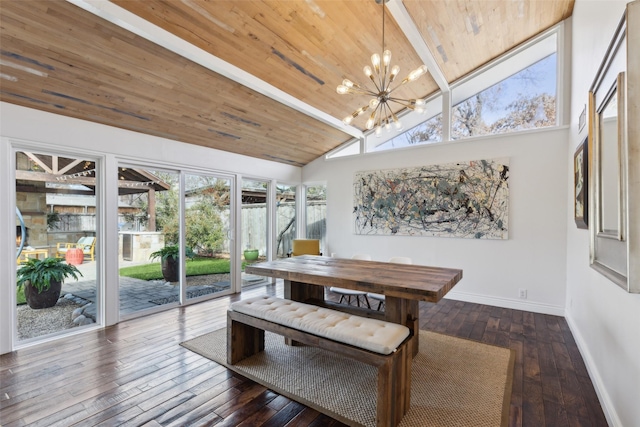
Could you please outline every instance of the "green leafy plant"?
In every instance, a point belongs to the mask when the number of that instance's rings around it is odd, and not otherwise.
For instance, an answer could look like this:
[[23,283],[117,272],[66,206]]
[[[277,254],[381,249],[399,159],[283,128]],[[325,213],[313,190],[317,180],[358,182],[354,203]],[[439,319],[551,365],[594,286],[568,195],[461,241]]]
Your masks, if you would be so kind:
[[29,259],[17,272],[17,286],[23,286],[27,281],[40,293],[48,290],[52,281],[63,283],[66,278],[71,277],[77,280],[82,274],[74,265],[66,264],[62,258],[49,257],[42,260],[38,259]]
[[[162,260],[172,259],[177,260],[179,257],[179,249],[178,245],[167,245],[159,250],[154,252],[150,254],[150,259],[153,260],[159,258]],[[191,249],[187,247],[185,251],[186,258],[193,259],[195,255]]]

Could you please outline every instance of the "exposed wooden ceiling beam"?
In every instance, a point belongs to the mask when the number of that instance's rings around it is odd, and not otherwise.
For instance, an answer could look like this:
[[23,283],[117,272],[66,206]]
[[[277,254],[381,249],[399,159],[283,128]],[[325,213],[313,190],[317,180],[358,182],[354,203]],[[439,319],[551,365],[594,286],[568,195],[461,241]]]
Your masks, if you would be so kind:
[[[85,189],[87,190],[79,189],[50,188],[52,189],[47,189],[47,193],[63,194],[78,195],[84,195],[93,196],[96,194],[94,189]],[[43,189],[40,187],[35,187],[27,185],[16,185],[16,192],[23,193],[42,193]]]
[[438,65],[436,60],[417,27],[401,0],[389,0],[386,4],[387,9],[394,19],[420,58],[428,68],[429,72],[439,87],[442,92],[448,92],[450,89],[446,77]]
[[[58,175],[48,173],[19,170],[16,170],[16,180],[25,180],[39,182],[49,182],[90,186],[95,187],[96,181],[96,177],[86,176],[79,176],[67,179],[67,177],[62,177]],[[118,188],[134,188],[140,190],[136,192],[145,192],[154,187],[147,182],[145,182],[126,180],[118,180]],[[46,189],[52,192],[62,192],[60,191],[54,191],[54,189]],[[155,185],[162,185],[156,181],[152,184]],[[37,190],[42,192],[42,187]]]
[[225,77],[324,123],[357,138],[363,138],[363,132],[352,126],[345,125],[342,121],[307,104],[268,83],[229,63],[220,59],[167,31],[108,1],[98,0],[65,0],[93,14],[175,53]]
[[[398,26],[422,61],[427,67],[430,74],[440,89],[441,93],[445,94],[450,92],[450,87],[446,78],[412,18],[401,0],[389,0],[385,5],[389,13],[396,22]],[[408,111],[400,117],[405,125],[410,124],[405,129],[413,127],[416,124],[422,122],[425,118],[423,114],[412,111]],[[373,131],[367,133],[366,138],[375,138],[375,145],[379,145],[398,136],[398,133],[384,133],[380,136],[375,136]],[[364,143],[370,145],[369,141]]]

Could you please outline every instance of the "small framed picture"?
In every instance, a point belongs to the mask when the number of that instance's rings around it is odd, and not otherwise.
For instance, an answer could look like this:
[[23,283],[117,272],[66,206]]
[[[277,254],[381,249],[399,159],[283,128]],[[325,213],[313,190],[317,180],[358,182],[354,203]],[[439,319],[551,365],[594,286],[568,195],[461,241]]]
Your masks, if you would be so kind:
[[581,132],[584,127],[586,123],[586,104],[579,116],[579,122],[578,131]]
[[578,147],[574,155],[574,216],[577,228],[588,229],[588,139],[586,138]]

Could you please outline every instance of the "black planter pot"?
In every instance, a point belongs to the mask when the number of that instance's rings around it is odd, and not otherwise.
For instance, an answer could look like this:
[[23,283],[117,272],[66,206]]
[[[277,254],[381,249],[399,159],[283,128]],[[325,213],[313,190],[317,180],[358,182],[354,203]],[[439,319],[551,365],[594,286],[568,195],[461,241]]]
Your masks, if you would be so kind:
[[179,259],[177,258],[169,257],[162,260],[161,263],[162,272],[164,280],[168,282],[175,282],[179,281]]
[[32,286],[30,282],[26,282],[24,286],[24,293],[28,306],[33,309],[38,309],[49,308],[55,306],[60,296],[62,283],[60,282],[52,281],[48,290],[38,293],[37,289]]

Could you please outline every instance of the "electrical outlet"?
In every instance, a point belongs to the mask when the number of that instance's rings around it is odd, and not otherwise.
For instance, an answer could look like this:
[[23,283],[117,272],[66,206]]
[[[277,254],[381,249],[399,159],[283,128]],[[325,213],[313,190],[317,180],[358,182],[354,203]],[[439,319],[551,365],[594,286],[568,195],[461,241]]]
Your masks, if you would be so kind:
[[519,289],[519,298],[524,299],[528,298],[527,297],[527,289]]

